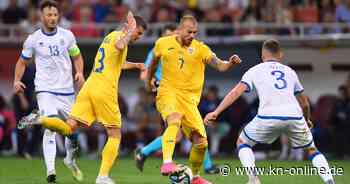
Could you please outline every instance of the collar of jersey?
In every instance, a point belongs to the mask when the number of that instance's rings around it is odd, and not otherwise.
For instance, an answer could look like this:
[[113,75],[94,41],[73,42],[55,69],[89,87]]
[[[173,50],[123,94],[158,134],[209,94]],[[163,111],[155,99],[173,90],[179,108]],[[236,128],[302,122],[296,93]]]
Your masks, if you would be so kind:
[[264,62],[278,62],[280,61],[276,60],[270,59],[272,60],[267,60]]
[[48,36],[52,36],[56,34],[57,32],[57,28],[54,28],[56,29],[52,32],[48,32],[50,33],[45,32],[43,28],[41,28],[41,32],[45,35]]

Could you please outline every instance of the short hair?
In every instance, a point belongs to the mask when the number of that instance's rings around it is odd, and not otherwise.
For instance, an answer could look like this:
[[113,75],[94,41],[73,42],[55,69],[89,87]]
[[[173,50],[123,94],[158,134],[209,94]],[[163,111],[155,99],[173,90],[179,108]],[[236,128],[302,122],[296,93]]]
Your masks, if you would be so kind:
[[263,45],[263,49],[267,50],[268,51],[272,54],[278,54],[281,50],[280,44],[278,40],[274,39],[271,39],[264,41]]
[[188,20],[194,22],[192,23],[197,24],[198,23],[196,19],[193,15],[184,15],[180,20],[180,25],[181,25],[186,21]]
[[137,26],[141,26],[145,31],[147,28],[147,24],[145,20],[140,16],[134,16]]
[[41,2],[39,6],[41,11],[43,11],[44,8],[49,7],[55,7],[59,12],[59,4],[54,0],[45,0]]

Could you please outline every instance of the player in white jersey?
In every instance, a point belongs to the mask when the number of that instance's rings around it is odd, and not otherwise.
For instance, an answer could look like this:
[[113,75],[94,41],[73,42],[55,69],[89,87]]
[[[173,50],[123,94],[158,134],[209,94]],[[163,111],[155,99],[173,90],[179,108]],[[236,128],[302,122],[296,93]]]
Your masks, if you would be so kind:
[[237,141],[238,155],[244,168],[248,169],[249,184],[261,184],[256,172],[254,155],[251,148],[258,143],[271,143],[275,140],[283,133],[287,134],[293,148],[304,148],[308,154],[309,158],[312,162],[313,166],[319,170],[319,174],[324,182],[328,184],[335,184],[326,158],[317,150],[314,144],[312,135],[310,131],[311,123],[310,107],[307,98],[303,92],[303,88],[294,70],[287,66],[280,63],[283,55],[281,51],[279,41],[272,39],[264,42],[262,49],[262,58],[263,62],[251,68],[243,75],[242,79],[228,94],[214,111],[206,115],[205,119],[205,123],[209,125],[244,92],[249,92],[254,89],[256,90],[260,101],[258,113],[254,119],[244,127]]
[[[28,36],[24,43],[21,55],[17,62],[15,72],[14,89],[15,93],[19,93],[23,92],[25,85],[20,81],[23,75],[27,63],[33,58],[36,66],[35,83],[35,90],[40,113],[45,116],[57,116],[60,109],[68,113],[75,99],[75,95],[72,72],[72,61],[75,69],[75,74],[74,79],[78,89],[84,84],[83,67],[83,60],[76,42],[76,40],[72,32],[57,26],[59,18],[58,3],[51,0],[45,0],[40,5],[42,25],[41,29],[38,30]],[[55,159],[56,155],[56,142],[55,137],[56,133],[46,129],[44,133],[43,142],[43,150],[47,172],[47,183],[56,183]],[[67,153],[63,163],[72,171],[74,179],[82,182],[83,176],[77,165],[74,157],[78,147],[76,135],[65,139],[65,144]]]

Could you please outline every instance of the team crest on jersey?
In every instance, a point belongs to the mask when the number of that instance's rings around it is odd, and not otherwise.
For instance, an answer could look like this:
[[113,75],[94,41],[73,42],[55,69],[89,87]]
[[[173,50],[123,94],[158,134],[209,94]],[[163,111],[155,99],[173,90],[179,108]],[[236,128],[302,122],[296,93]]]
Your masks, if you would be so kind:
[[43,42],[39,42],[39,46],[41,47],[45,45],[44,44]]
[[63,46],[65,44],[64,39],[61,39],[60,42],[61,45]]
[[192,54],[194,51],[195,50],[191,47],[189,47],[188,50],[189,54]]

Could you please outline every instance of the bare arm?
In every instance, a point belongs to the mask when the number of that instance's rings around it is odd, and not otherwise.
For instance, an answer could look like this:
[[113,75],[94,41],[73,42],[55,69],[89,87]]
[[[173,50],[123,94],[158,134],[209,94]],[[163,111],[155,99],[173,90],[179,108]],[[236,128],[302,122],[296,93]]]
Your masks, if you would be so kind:
[[125,35],[120,38],[121,39],[116,40],[115,46],[117,50],[123,50],[129,43],[131,39],[131,37],[133,33],[136,29],[136,21],[132,13],[131,14],[130,10],[127,16],[127,22],[124,29],[125,29],[126,33]]
[[209,64],[209,65],[219,71],[222,72],[226,71],[236,65],[240,63],[241,63],[241,61],[238,55],[232,55],[229,59],[228,61],[219,59],[214,53],[212,59]]
[[204,120],[205,124],[209,124],[216,119],[219,115],[220,114],[232,104],[242,95],[247,88],[247,87],[245,84],[241,83],[239,83],[227,94],[223,100],[216,109],[212,112],[206,115],[205,119]]
[[145,67],[143,63],[136,63],[127,61],[123,64],[122,68],[123,70],[134,69],[140,69],[142,71],[146,70],[145,69]]
[[26,62],[29,62],[27,61],[26,61],[20,57],[17,62],[15,68],[14,82],[13,87],[15,93],[18,93],[23,92],[24,88],[26,88],[24,84],[21,81],[22,78],[26,68]]
[[85,81],[83,71],[84,73],[84,62],[81,54],[77,54],[79,55],[72,57],[75,70],[76,73],[75,74],[74,79],[76,83],[78,89],[82,89],[81,88]]
[[152,83],[152,79],[154,75],[158,65],[160,58],[161,57],[155,57],[157,56],[153,55],[153,60],[152,58],[151,64],[148,69],[147,76],[146,85],[146,89],[149,91],[155,91],[155,87],[153,81]]
[[310,106],[307,96],[303,94],[303,92],[299,94],[296,97],[299,103],[299,104],[303,111],[303,115],[306,121],[310,121],[311,119],[311,113]]

